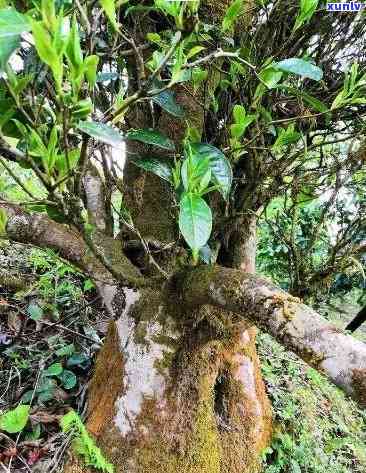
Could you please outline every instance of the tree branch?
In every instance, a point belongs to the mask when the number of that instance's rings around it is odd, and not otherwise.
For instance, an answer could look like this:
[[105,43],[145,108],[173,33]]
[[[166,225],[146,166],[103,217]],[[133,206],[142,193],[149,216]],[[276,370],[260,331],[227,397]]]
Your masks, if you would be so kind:
[[[18,206],[0,202],[0,209],[5,210],[7,217],[6,232],[10,240],[56,250],[60,256],[79,267],[95,281],[101,293],[106,285],[118,285],[121,281],[132,286],[142,284],[144,279],[139,271],[117,247],[118,241],[96,232],[93,244],[98,252],[97,256],[92,248],[84,240],[80,234],[67,225],[54,222],[44,214],[30,214]],[[109,271],[110,266],[114,268],[114,272]]]
[[335,384],[356,400],[362,407],[366,407],[366,345],[334,326],[313,310],[274,285],[268,280],[236,270],[216,266],[196,268],[176,275],[172,282],[180,294],[181,302],[187,306],[208,305],[216,306],[239,315],[249,320],[271,335],[284,346],[294,352],[310,365],[324,374]]

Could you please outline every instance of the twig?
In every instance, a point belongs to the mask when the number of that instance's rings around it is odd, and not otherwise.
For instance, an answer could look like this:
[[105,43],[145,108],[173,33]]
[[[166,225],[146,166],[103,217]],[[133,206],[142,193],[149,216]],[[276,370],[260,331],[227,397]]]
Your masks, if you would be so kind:
[[84,9],[80,3],[79,0],[75,0],[75,3],[80,13],[81,17],[82,18],[87,31],[87,34],[90,35],[91,31],[91,26],[88,18],[86,13]]
[[35,395],[39,383],[41,372],[44,370],[45,364],[43,359],[41,359],[39,363],[39,366],[36,380],[32,394],[32,396],[30,402],[30,406],[32,405]]
[[152,84],[157,76],[167,63],[173,54],[177,47],[180,41],[182,36],[180,31],[179,30],[176,34],[171,47],[163,58],[158,66],[149,78],[148,84]]
[[76,336],[92,342],[95,343],[99,343],[94,339],[92,338],[68,328],[63,326],[64,325],[60,325],[60,323],[52,323],[42,320],[41,323],[46,325],[49,326],[53,326],[58,328],[64,331],[72,334]]
[[217,49],[219,50],[213,52],[208,55],[193,62],[186,64],[182,66],[183,69],[192,68],[205,63],[210,62],[215,59],[224,58],[232,58],[243,64],[252,70],[257,78],[267,89],[269,88],[267,84],[260,76],[257,71],[255,66],[239,56],[239,53],[226,52],[221,49]]
[[81,311],[82,310],[90,306],[96,302],[101,299],[101,296],[96,296],[93,300],[89,301],[68,314],[67,314],[63,317],[57,322],[51,323],[50,324],[46,326],[41,328],[40,332],[47,330],[52,327],[57,326],[62,322],[64,322]]
[[0,200],[0,204],[4,204],[18,206],[38,205],[44,205],[53,206],[57,207],[58,203],[45,199],[44,200],[24,201],[17,202],[13,202],[5,200]]
[[[163,68],[169,60],[179,43],[181,39],[181,32],[178,32],[173,43],[173,44],[162,60],[158,66],[153,72],[146,83],[142,86],[132,95],[126,98],[120,108],[112,114],[109,114],[102,118],[102,122],[107,122],[111,120],[114,124],[118,120],[121,114],[131,105],[137,101],[142,98],[148,98],[152,96],[160,93],[162,89],[146,92],[146,91]],[[166,88],[170,88],[174,84],[170,82]]]

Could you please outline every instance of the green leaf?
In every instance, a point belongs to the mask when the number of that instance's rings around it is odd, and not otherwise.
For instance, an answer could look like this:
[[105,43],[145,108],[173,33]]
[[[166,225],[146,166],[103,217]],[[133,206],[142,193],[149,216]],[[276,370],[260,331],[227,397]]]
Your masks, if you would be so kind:
[[210,207],[207,204],[202,198],[196,195],[185,193],[180,202],[179,225],[180,230],[184,238],[191,249],[196,252],[206,244],[211,234],[212,228],[212,215]]
[[157,95],[152,97],[153,101],[166,111],[172,115],[178,118],[183,118],[185,114],[184,110],[182,106],[176,102],[175,95],[172,91],[166,90]]
[[32,320],[36,321],[40,320],[43,316],[43,309],[38,305],[34,303],[30,303],[28,306],[27,311],[28,314]]
[[77,382],[77,379],[74,373],[68,370],[64,370],[61,375],[58,376],[58,377],[62,383],[63,387],[68,390],[72,389],[76,386]]
[[22,396],[20,400],[20,403],[23,404],[29,404],[31,401],[32,400],[34,391],[32,390],[27,390]]
[[260,76],[263,81],[265,82],[266,86],[270,89],[276,86],[281,79],[283,75],[284,74],[280,71],[279,71],[272,67],[267,67],[267,68],[260,72]]
[[70,368],[75,366],[81,368],[85,370],[86,369],[90,366],[91,362],[90,358],[84,353],[74,353],[67,361],[66,365]]
[[20,45],[20,37],[15,35],[14,36],[10,36],[6,38],[6,41],[0,38],[0,72],[4,72],[6,68],[6,66],[11,56]]
[[15,35],[19,35],[25,32],[30,31],[30,24],[26,16],[11,8],[7,9],[0,9],[0,45],[5,41],[7,37],[11,37]]
[[155,43],[160,45],[161,41],[161,36],[157,33],[147,33],[146,37],[148,41]]
[[201,143],[193,143],[191,147],[193,155],[196,155],[203,159],[207,156],[209,158],[213,182],[219,186],[220,192],[227,201],[231,188],[233,176],[231,165],[223,153],[218,149],[212,145]]
[[83,121],[78,123],[77,128],[88,135],[97,140],[103,142],[112,146],[118,148],[122,147],[124,140],[122,134],[114,128],[109,125],[102,123],[90,121]]
[[31,20],[33,37],[35,42],[35,46],[38,54],[41,59],[45,63],[50,66],[59,60],[56,52],[52,45],[52,40],[50,35],[47,30],[42,23]]
[[55,354],[59,357],[67,356],[71,356],[75,351],[75,347],[73,343],[64,346],[57,350],[56,350]]
[[279,134],[273,146],[272,147],[273,150],[279,150],[284,146],[286,146],[295,143],[300,139],[301,135],[301,133],[295,131],[293,123],[292,125],[290,125],[285,129],[281,129]]
[[[59,154],[58,156],[57,154],[55,165],[56,169],[60,172],[60,177],[67,175],[68,169],[66,161],[66,158],[64,154]],[[69,160],[70,168],[73,169],[75,168],[79,160],[80,156],[80,150],[76,148],[70,151],[69,152]]]
[[50,218],[58,223],[64,223],[66,222],[66,218],[64,214],[56,208],[55,207],[50,205],[47,205],[45,206],[47,214]]
[[61,85],[63,72],[63,68],[62,55],[59,56],[58,52],[54,46],[50,35],[46,28],[43,26],[42,22],[37,22],[31,19],[32,32],[34,41],[37,52],[41,60],[51,68],[53,75],[58,86],[60,89]]
[[171,166],[167,163],[161,160],[155,158],[149,157],[138,157],[136,158],[131,158],[130,161],[137,166],[145,170],[153,173],[172,184],[173,182],[173,177],[172,170]]
[[197,45],[190,49],[190,50],[187,54],[186,58],[187,60],[193,57],[201,52],[206,49],[204,46]]
[[191,147],[188,147],[185,151],[186,158],[183,163],[181,167],[181,176],[183,185],[185,190],[188,191],[195,192],[199,190],[200,184],[202,180],[207,173],[208,170],[210,170],[210,162],[209,157],[196,154],[192,153]]
[[0,72],[5,71],[5,67],[14,51],[20,46],[20,42],[21,34],[30,30],[30,25],[26,17],[14,9],[10,8],[11,9],[1,9],[0,12]]
[[80,38],[77,24],[75,16],[73,20],[66,48],[66,55],[72,65],[78,70],[83,63],[83,55],[81,49],[80,42]]
[[140,129],[138,130],[131,130],[126,134],[126,138],[130,140],[137,141],[155,146],[171,151],[175,151],[175,146],[173,142],[168,138],[159,132],[154,130],[148,129]]
[[242,123],[245,119],[246,115],[246,111],[244,106],[240,105],[235,105],[233,109],[233,115],[235,123]]
[[92,89],[95,85],[97,80],[97,69],[99,61],[99,57],[95,55],[91,55],[86,58],[84,62],[85,75],[90,86]]
[[222,31],[225,32],[232,29],[236,21],[239,17],[243,6],[243,0],[234,0],[227,10],[222,22]]
[[62,367],[61,363],[57,362],[49,366],[44,372],[44,376],[56,376],[60,375],[63,371],[63,367]]
[[91,437],[79,416],[75,411],[72,410],[60,419],[60,424],[63,432],[72,437],[73,441],[73,445],[75,452],[82,456],[83,459],[86,464],[92,466],[99,471],[110,473],[114,473],[115,470],[112,464],[108,463],[104,457],[102,451],[97,447],[93,438]]
[[116,31],[118,31],[118,26],[116,18],[116,10],[115,1],[113,0],[100,0],[100,3],[108,18],[110,22]]
[[39,403],[44,404],[49,401],[50,401],[54,398],[55,390],[55,386],[51,389],[42,391],[42,392],[38,394],[37,398]]
[[46,392],[50,392],[54,390],[57,385],[57,382],[53,379],[49,377],[45,376],[41,376],[40,382],[39,383],[36,389],[36,392],[39,393]]
[[240,138],[244,133],[247,127],[255,120],[256,116],[257,115],[247,115],[242,122],[238,123],[236,123],[230,126],[231,135],[235,138]]
[[208,168],[206,172],[200,181],[199,186],[199,191],[201,192],[206,190],[211,180],[212,173],[211,168]]
[[5,235],[6,233],[7,218],[7,214],[5,210],[4,209],[0,209],[0,235]]
[[289,58],[274,64],[275,68],[284,72],[293,73],[305,78],[309,78],[318,81],[322,79],[323,75],[323,71],[318,67],[309,62],[299,58]]
[[42,13],[42,18],[44,22],[48,29],[52,31],[56,29],[57,27],[56,11],[55,6],[55,1],[53,0],[42,0],[42,5],[41,9]]
[[37,440],[40,438],[41,434],[41,424],[36,424],[32,429],[32,431],[26,433],[25,438],[26,441],[30,440],[31,441]]
[[21,432],[25,427],[28,421],[29,417],[30,409],[30,405],[21,404],[14,409],[9,411],[4,414],[0,416],[0,430],[6,431],[6,432],[11,434]]
[[95,289],[95,286],[92,280],[90,279],[86,279],[84,282],[83,288],[83,292],[86,292],[90,290]]
[[[176,83],[180,82],[182,78],[182,74],[185,75],[183,70],[182,69],[183,64],[187,61],[186,60],[184,52],[184,43],[182,42],[178,47],[176,50],[175,55],[175,59],[173,63],[173,66],[171,70],[171,83]],[[178,33],[176,33],[172,40],[172,44],[178,43],[180,36],[177,36]]]
[[200,84],[207,79],[208,75],[208,71],[198,67],[194,68],[193,67],[193,71],[191,70],[190,69],[191,75],[188,80],[192,80],[192,81],[196,90]]
[[301,0],[300,3],[300,11],[296,19],[293,31],[295,31],[299,28],[304,24],[309,21],[315,12],[318,6],[319,0]]

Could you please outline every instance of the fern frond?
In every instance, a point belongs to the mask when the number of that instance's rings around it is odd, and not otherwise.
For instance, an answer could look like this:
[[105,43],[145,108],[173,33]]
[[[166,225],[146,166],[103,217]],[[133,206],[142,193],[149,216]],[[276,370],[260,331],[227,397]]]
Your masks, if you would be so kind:
[[106,460],[101,450],[96,446],[95,442],[88,432],[81,419],[75,411],[72,410],[61,418],[60,423],[63,432],[67,434],[72,434],[73,438],[73,443],[72,445],[75,453],[82,457],[86,465],[93,467],[107,473],[114,473],[114,466]]

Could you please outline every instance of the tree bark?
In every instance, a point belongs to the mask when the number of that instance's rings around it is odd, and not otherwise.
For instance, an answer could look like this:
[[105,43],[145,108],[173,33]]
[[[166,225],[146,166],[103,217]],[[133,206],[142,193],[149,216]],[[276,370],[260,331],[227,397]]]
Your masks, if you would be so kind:
[[[172,473],[181,472],[224,473],[255,472],[260,470],[259,453],[268,443],[270,434],[271,412],[264,390],[253,341],[254,331],[245,323],[223,325],[223,310],[216,311],[217,317],[216,326],[206,323],[207,313],[212,319],[214,311],[207,307],[191,310],[181,310],[160,290],[143,289],[137,291],[128,288],[125,292],[126,304],[121,316],[111,324],[104,346],[99,356],[89,392],[89,407],[88,428],[119,473],[154,473],[162,470]],[[75,471],[73,462],[67,467],[66,472]]]
[[321,316],[304,304],[298,299],[279,289],[266,279],[227,268],[213,267],[215,268],[200,268],[178,275],[173,289],[181,295],[180,303],[193,307],[203,304],[208,304],[228,310],[236,314],[243,314],[245,318],[251,321],[270,334],[286,347],[297,354],[309,364],[324,374],[335,384],[356,400],[362,407],[366,407],[366,345],[329,323]]

